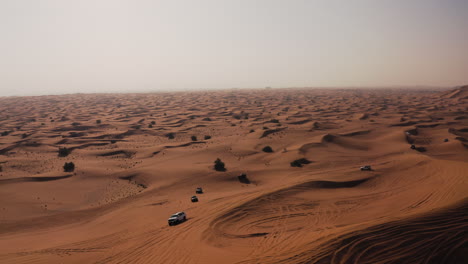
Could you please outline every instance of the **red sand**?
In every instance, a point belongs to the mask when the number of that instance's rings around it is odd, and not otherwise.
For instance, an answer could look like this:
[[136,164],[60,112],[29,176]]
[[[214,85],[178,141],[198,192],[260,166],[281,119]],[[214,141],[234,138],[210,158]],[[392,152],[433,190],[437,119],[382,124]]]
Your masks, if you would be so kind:
[[[468,245],[468,107],[467,86],[452,90],[346,89],[317,90],[304,89],[212,91],[184,93],[76,95],[0,98],[0,132],[12,131],[0,139],[0,263],[374,263],[453,263],[465,261]],[[167,221],[169,215],[184,210],[189,218],[186,222],[169,227]],[[225,162],[227,170],[223,173],[212,169],[216,157]],[[191,203],[190,198],[200,185],[205,190],[198,203]],[[289,163],[302,157],[312,162],[301,167],[291,167]],[[63,172],[63,163],[72,161],[77,166],[73,173]],[[58,157],[59,146],[73,150],[67,157]],[[240,183],[237,176],[245,172],[251,184]],[[371,165],[374,171],[359,171],[361,165]],[[261,151],[266,146],[272,146],[272,154]],[[174,140],[167,137],[168,133],[175,133]]]

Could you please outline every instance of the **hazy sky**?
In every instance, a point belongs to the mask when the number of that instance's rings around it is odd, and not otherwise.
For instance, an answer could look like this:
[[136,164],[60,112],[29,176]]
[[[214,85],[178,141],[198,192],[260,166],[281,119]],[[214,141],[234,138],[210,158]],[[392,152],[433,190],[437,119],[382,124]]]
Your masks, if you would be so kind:
[[146,91],[186,89],[241,88],[259,87],[352,86],[430,85],[437,86],[450,86],[468,83],[468,0],[302,0],[169,0],[165,1],[147,0],[0,0],[0,95],[28,95],[85,92]]

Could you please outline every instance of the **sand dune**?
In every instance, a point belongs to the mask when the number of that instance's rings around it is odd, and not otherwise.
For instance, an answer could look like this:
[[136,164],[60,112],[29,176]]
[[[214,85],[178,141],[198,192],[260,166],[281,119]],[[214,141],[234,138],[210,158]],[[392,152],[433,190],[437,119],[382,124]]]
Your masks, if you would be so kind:
[[[385,263],[466,263],[468,246],[468,195],[468,108],[467,85],[449,90],[417,89],[289,89],[237,90],[143,94],[83,94],[52,96],[0,98],[0,263]],[[187,212],[187,222],[168,227],[167,218],[178,211]],[[205,193],[197,194],[199,202],[191,203],[196,187],[203,187]],[[214,170],[214,161],[219,158],[225,165],[225,170]],[[74,172],[64,172],[64,162],[74,162]],[[373,171],[360,171],[362,165],[372,165]],[[67,155],[59,155],[59,148],[67,148]],[[238,178],[245,172],[247,181]]]

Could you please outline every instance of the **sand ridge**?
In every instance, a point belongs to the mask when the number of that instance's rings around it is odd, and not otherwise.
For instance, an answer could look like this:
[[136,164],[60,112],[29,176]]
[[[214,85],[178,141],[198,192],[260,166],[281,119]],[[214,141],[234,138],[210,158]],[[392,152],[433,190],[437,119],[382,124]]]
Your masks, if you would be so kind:
[[[468,99],[465,85],[448,90],[428,89],[271,89],[132,94],[85,94],[0,98],[0,263],[453,263],[466,259],[467,240],[468,138]],[[166,218],[178,211],[187,212],[187,222],[169,228]],[[197,204],[190,199],[199,185],[205,189]],[[226,171],[215,171],[212,166],[218,157],[225,163]],[[63,172],[64,162],[73,162],[77,168],[72,172]],[[239,182],[238,176],[246,172],[250,184]],[[308,160],[299,167],[290,166],[295,160]],[[360,171],[362,165],[372,165],[373,171]],[[68,154],[59,156],[59,148],[67,148]],[[264,152],[266,145],[273,151]]]

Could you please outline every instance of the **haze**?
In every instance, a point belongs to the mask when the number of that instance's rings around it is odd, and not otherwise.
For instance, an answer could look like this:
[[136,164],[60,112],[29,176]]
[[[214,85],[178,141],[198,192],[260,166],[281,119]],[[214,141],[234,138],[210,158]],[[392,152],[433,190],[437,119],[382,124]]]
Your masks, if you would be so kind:
[[468,75],[468,1],[462,0],[434,1],[430,0],[400,1],[271,1],[127,1],[105,0],[99,1],[1,0],[0,5],[0,96],[108,92],[134,92],[170,90],[275,87],[382,86],[409,85],[452,86],[467,83]]

